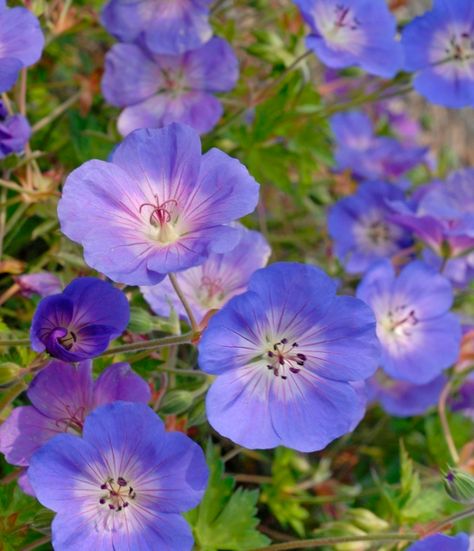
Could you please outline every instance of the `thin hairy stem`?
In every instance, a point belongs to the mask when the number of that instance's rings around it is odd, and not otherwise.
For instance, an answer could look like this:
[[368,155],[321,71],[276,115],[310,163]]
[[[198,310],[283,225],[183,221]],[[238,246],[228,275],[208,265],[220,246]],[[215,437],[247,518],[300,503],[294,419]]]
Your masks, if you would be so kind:
[[187,314],[191,327],[194,333],[198,333],[198,324],[193,313],[191,308],[186,298],[179,285],[175,274],[169,274],[169,278],[172,285]]
[[166,337],[144,341],[118,346],[105,351],[99,356],[108,356],[117,354],[135,352],[145,350],[149,350],[149,351],[173,345],[186,344],[190,344],[194,335],[193,331],[183,335]]

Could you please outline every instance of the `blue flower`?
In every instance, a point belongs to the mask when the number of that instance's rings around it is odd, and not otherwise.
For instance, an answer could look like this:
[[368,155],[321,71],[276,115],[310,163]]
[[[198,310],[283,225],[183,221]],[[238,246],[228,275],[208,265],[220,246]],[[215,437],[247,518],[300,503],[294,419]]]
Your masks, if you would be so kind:
[[398,417],[406,417],[423,414],[431,407],[435,406],[447,381],[446,377],[442,375],[425,384],[417,385],[403,381],[389,378],[380,370],[367,383],[370,399],[379,402],[382,407],[388,414]]
[[0,449],[9,463],[21,466],[28,466],[31,457],[39,448],[56,435],[67,432],[76,434],[81,432],[87,415],[99,406],[119,400],[146,403],[150,400],[150,390],[148,384],[130,369],[130,365],[123,363],[112,364],[102,372],[94,383],[92,375],[92,364],[89,360],[81,362],[76,366],[53,359],[34,379],[28,388],[27,395],[33,405],[14,408],[9,416],[0,427]]
[[67,362],[75,362],[97,356],[106,349],[111,340],[121,335],[127,326],[130,314],[128,301],[123,293],[108,283],[95,278],[85,277],[76,279],[66,287],[62,293],[48,296],[41,300],[33,317],[30,334],[32,347],[34,351],[41,352],[46,351],[54,357]]
[[[221,254],[211,253],[204,264],[176,274],[179,285],[197,319],[202,319],[209,310],[220,308],[234,296],[246,290],[251,275],[267,263],[271,250],[265,238],[258,232],[249,230],[239,225],[240,238],[236,247],[229,252]],[[155,313],[168,318],[172,307],[182,317],[186,318],[186,313],[169,280],[165,280],[155,286],[141,287],[141,291]]]
[[435,0],[432,10],[415,19],[404,28],[402,35],[402,44],[405,54],[405,70],[416,72],[413,84],[416,90],[431,102],[453,108],[459,108],[467,106],[474,106],[474,40],[473,36],[474,12],[471,0]]
[[23,116],[19,114],[15,115],[9,115],[7,110],[2,102],[0,100],[0,159],[1,159],[12,153],[20,153],[24,151],[25,146],[29,139],[31,134],[31,129],[27,119]]
[[34,295],[40,295],[42,298],[54,294],[60,293],[62,289],[61,282],[57,276],[48,272],[37,272],[35,273],[23,274],[15,277],[15,283],[20,286],[20,291],[22,295],[29,298]]
[[358,111],[351,111],[346,113],[337,114],[332,117],[330,123],[336,142],[335,155],[336,169],[340,171],[351,170],[354,176],[360,179],[374,180],[379,179],[398,182],[401,176],[421,163],[425,162],[427,157],[427,148],[417,146],[412,143],[404,144],[394,138],[375,135],[373,124],[367,115]]
[[172,124],[162,129],[147,129],[134,131],[116,148],[110,163],[97,160],[88,161],[72,173],[66,181],[58,208],[61,229],[68,237],[84,246],[86,263],[116,281],[133,285],[153,285],[164,279],[168,273],[181,271],[203,263],[211,252],[222,253],[232,249],[239,238],[239,231],[229,224],[253,211],[257,203],[259,186],[240,162],[217,149],[212,149],[202,156],[199,136],[192,128],[179,124]]
[[354,429],[365,412],[365,398],[354,383],[370,377],[376,369],[379,351],[373,314],[363,302],[352,297],[336,297],[336,285],[325,273],[315,267],[294,263],[277,263],[254,273],[246,292],[233,298],[212,318],[199,343],[199,365],[205,372],[218,376],[207,394],[207,412],[210,423],[220,434],[247,448],[269,448],[282,445],[302,451],[321,450],[334,439]]
[[44,44],[44,37],[38,20],[30,11],[21,7],[7,8],[6,2],[2,0],[0,4],[0,93],[8,91],[15,83],[21,69],[37,62],[41,55]]
[[132,42],[141,41],[153,52],[161,54],[177,55],[199,47],[210,39],[212,35],[212,30],[209,23],[209,7],[212,0],[133,0],[109,0],[102,11],[101,20],[106,29],[122,42]]
[[191,530],[180,514],[198,505],[207,484],[208,472],[203,452],[200,447],[182,433],[166,433],[163,423],[151,409],[143,404],[117,402],[99,407],[86,418],[82,438],[69,434],[57,435],[32,456],[28,473],[30,482],[40,502],[57,513],[52,524],[52,545],[56,551],[69,551],[75,549],[154,551],[158,549],[178,551],[190,551],[194,545]]
[[389,78],[395,75],[402,66],[402,48],[395,38],[396,32],[396,20],[390,12],[384,0],[294,0],[311,30],[306,42],[308,47],[329,67],[338,68],[343,68],[351,66],[359,66],[366,71],[371,74]]
[[377,319],[377,334],[382,347],[382,355],[381,366],[391,377],[415,384],[426,384],[434,379],[455,362],[459,354],[461,338],[461,326],[456,316],[449,311],[453,301],[453,294],[450,282],[419,261],[412,262],[403,269],[397,278],[390,261],[382,261],[373,267],[364,277],[357,290],[357,296],[371,306]]
[[190,126],[200,133],[209,132],[221,117],[223,110],[221,104],[214,94],[231,90],[236,84],[238,77],[238,61],[230,45],[222,38],[213,38],[200,48],[178,56],[153,55],[134,44],[115,44],[107,55],[102,87],[104,96],[110,104],[120,107],[125,107],[118,120],[119,131],[125,135],[138,128],[157,128],[173,122],[180,122]]
[[406,551],[469,551],[469,537],[465,533],[460,533],[455,536],[448,536],[441,534],[436,534],[425,538],[411,545]]
[[403,192],[397,187],[391,184],[380,182],[366,182],[360,186],[354,195],[341,199],[330,209],[328,217],[328,227],[330,235],[334,241],[334,252],[349,273],[360,273],[365,271],[377,260],[390,257],[405,248],[411,246],[412,240],[408,232],[388,219],[391,212],[389,201],[405,202]]

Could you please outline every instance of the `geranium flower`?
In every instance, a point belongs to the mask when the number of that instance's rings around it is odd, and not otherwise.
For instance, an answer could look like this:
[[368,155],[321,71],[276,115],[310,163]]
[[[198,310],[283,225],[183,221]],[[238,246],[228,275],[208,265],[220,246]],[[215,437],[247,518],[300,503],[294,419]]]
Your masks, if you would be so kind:
[[359,179],[378,180],[389,180],[397,183],[404,174],[418,165],[426,161],[428,149],[411,143],[407,145],[394,138],[376,135],[372,121],[366,114],[358,111],[337,114],[332,117],[330,123],[336,142],[335,155],[336,169],[340,171],[351,170],[354,176]]
[[459,354],[461,338],[461,326],[456,316],[449,311],[453,301],[453,291],[449,281],[419,261],[412,262],[403,269],[397,278],[390,261],[381,261],[365,275],[357,290],[357,296],[371,306],[377,319],[377,334],[382,347],[382,355],[381,366],[391,377],[415,384],[426,384],[434,379],[455,362]]
[[194,545],[191,530],[181,514],[197,505],[203,496],[209,475],[202,449],[183,433],[167,433],[161,420],[150,408],[142,404],[116,402],[98,408],[85,419],[82,438],[69,434],[57,435],[33,455],[28,472],[30,482],[40,502],[57,513],[52,524],[52,545],[56,551],[69,551],[73,549],[130,550],[151,551],[162,550],[190,551]]
[[223,39],[213,38],[202,47],[178,56],[152,55],[134,44],[116,44],[106,56],[104,76],[102,82],[102,91],[107,101],[113,105],[125,108],[118,120],[119,131],[125,135],[138,128],[153,128],[162,127],[173,122],[186,123],[200,133],[209,132],[221,117],[223,110],[220,102],[213,94],[233,89],[238,79],[238,61],[230,45]]
[[306,40],[306,44],[321,60],[325,65],[335,68],[358,66],[371,74],[389,78],[395,75],[402,66],[402,50],[400,44],[395,40],[396,30],[396,20],[389,10],[384,0],[294,0],[295,4],[299,7],[306,22],[311,27],[311,33]]
[[60,293],[62,289],[61,283],[58,277],[51,273],[47,272],[36,272],[38,273],[23,274],[15,277],[15,282],[19,285],[21,294],[28,298],[34,295],[40,295],[41,297],[45,297],[54,294]]
[[130,311],[128,302],[124,294],[110,284],[95,278],[86,277],[76,279],[66,287],[62,293],[48,296],[41,300],[33,317],[30,334],[32,348],[37,352],[46,351],[54,357],[64,361],[71,362],[79,361],[97,356],[106,349],[110,341],[123,333],[129,321]]
[[445,182],[435,182],[418,191],[414,205],[414,209],[407,209],[408,204],[401,205],[396,203],[397,214],[391,217],[415,233],[424,241],[441,257],[446,251],[450,257],[460,256],[474,247],[474,169],[467,169],[453,172]]
[[[180,287],[197,319],[202,319],[207,312],[212,309],[219,309],[233,297],[245,291],[251,275],[266,264],[271,252],[270,248],[265,238],[259,232],[247,230],[244,226],[239,226],[240,239],[236,247],[227,253],[221,254],[210,254],[205,263],[197,267],[178,273],[176,277]],[[172,308],[182,317],[186,318],[186,313],[183,306],[169,280],[165,280],[156,286],[142,287],[141,291],[154,312],[158,315],[168,317]]]
[[415,72],[413,83],[416,90],[431,102],[453,108],[458,108],[474,105],[474,43],[473,39],[474,13],[471,0],[434,0],[432,10],[414,19],[404,27],[402,34],[402,44],[405,55],[405,70]]
[[463,533],[460,533],[455,536],[449,536],[442,534],[436,534],[425,538],[411,545],[406,551],[469,551],[469,538],[467,534]]
[[38,20],[30,11],[21,7],[7,8],[5,0],[0,0],[0,93],[8,91],[15,83],[21,69],[37,62],[41,56],[44,43],[44,37]]
[[210,321],[199,344],[199,365],[205,372],[218,376],[208,392],[206,403],[209,422],[219,433],[248,448],[269,448],[282,445],[302,451],[320,450],[334,439],[352,430],[365,413],[365,402],[351,382],[364,380],[372,375],[376,368],[379,351],[373,314],[363,302],[351,297],[336,297],[336,283],[323,272],[315,267],[294,263],[277,263],[254,273],[246,292],[231,299]]
[[[25,146],[29,139],[31,134],[31,128],[26,118],[19,114],[13,115],[9,115],[7,110],[3,103],[0,100],[0,159],[1,159],[13,153],[20,153],[24,151]],[[0,66],[0,74],[1,72],[1,64]]]
[[401,189],[391,184],[380,182],[367,182],[360,185],[357,191],[354,195],[343,198],[330,208],[328,216],[328,227],[329,233],[334,242],[334,252],[349,273],[357,273],[364,272],[376,261],[384,258],[388,258],[411,245],[412,241],[410,234],[388,218],[392,211],[389,205],[392,200],[404,204],[404,195]]
[[407,417],[424,414],[429,408],[435,406],[447,381],[446,377],[441,375],[426,384],[418,385],[395,379],[391,379],[380,370],[367,382],[370,400],[379,402],[383,409],[390,415],[398,417]]
[[21,466],[28,466],[32,455],[46,442],[58,434],[66,432],[76,434],[81,433],[87,415],[97,407],[118,400],[147,403],[150,399],[150,390],[148,384],[131,370],[130,366],[125,363],[114,364],[105,369],[94,383],[92,376],[92,365],[90,361],[82,361],[76,366],[53,359],[33,380],[27,391],[27,396],[33,405],[16,407],[0,427],[0,449],[9,463]]
[[211,0],[180,0],[176,1],[162,0],[109,0],[103,9],[101,16],[101,22],[112,35],[122,42],[129,42],[142,41],[151,51],[161,54],[176,55],[199,47],[211,38],[212,32],[208,19]]
[[193,129],[184,125],[173,124],[161,129],[136,130],[117,147],[110,162],[94,160],[85,163],[68,177],[59,203],[58,212],[62,231],[71,239],[84,245],[86,263],[114,280],[132,285],[155,285],[169,273],[181,271],[203,263],[211,252],[221,253],[233,249],[240,232],[228,224],[252,211],[257,204],[259,187],[241,163],[217,149],[212,149],[202,156],[199,137]]

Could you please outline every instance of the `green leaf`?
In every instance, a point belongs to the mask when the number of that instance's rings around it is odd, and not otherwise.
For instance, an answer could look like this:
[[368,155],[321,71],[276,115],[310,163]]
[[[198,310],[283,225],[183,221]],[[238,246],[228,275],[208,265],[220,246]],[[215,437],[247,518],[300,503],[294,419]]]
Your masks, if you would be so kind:
[[224,465],[219,456],[217,449],[210,442],[207,448],[207,459],[210,471],[209,484],[205,495],[199,507],[185,515],[193,527],[194,535],[198,547],[204,551],[238,551],[263,547],[269,543],[269,539],[256,529],[259,521],[256,515],[259,494],[258,490],[250,491],[239,488],[234,491],[235,481],[232,477],[224,475]]

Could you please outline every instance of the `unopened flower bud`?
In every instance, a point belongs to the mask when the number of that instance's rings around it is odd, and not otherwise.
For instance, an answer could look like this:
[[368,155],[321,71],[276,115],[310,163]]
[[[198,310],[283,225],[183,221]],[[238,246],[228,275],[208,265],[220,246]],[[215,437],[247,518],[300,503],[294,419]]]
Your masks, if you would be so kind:
[[446,491],[453,500],[465,504],[470,504],[474,503],[474,477],[467,472],[457,469],[450,469],[444,477],[444,483]]

